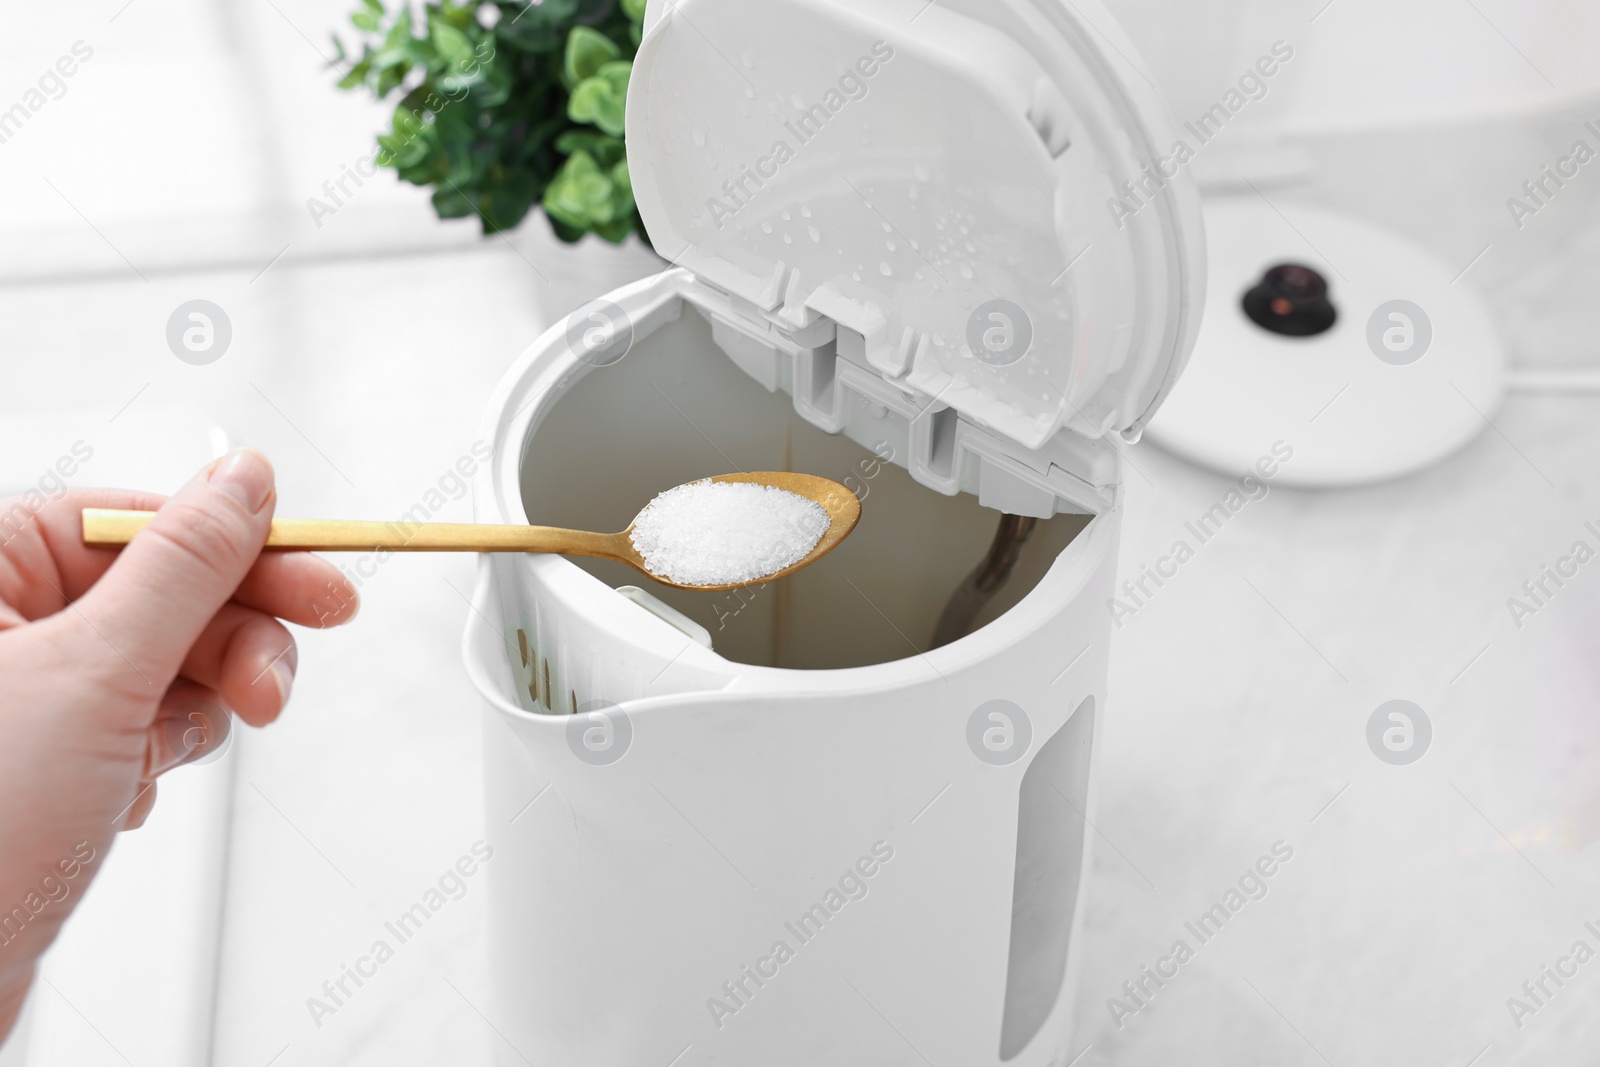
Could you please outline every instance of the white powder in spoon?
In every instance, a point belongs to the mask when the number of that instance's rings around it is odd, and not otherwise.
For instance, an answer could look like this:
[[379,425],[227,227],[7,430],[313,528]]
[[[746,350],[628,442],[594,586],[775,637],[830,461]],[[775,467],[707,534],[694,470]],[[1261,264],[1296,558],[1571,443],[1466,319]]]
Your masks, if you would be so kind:
[[816,545],[831,524],[829,514],[821,505],[794,492],[755,483],[705,481],[686,484],[659,494],[636,518],[631,539],[652,572],[684,585],[726,585],[754,581],[777,572],[803,559]]

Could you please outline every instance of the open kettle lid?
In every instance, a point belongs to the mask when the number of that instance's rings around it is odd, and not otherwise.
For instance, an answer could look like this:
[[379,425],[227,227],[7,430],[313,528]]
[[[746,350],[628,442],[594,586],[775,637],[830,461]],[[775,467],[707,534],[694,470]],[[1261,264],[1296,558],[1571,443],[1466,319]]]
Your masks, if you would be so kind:
[[627,117],[630,168],[639,209],[658,252],[796,330],[825,317],[862,336],[866,361],[886,380],[1029,448],[1038,448],[1063,428],[1088,437],[1137,435],[1171,387],[1192,345],[1203,300],[1204,249],[1198,198],[1184,170],[1161,165],[1174,141],[1160,96],[1129,58],[1134,49],[1095,0],[761,0],[680,0],[652,5],[632,76]]

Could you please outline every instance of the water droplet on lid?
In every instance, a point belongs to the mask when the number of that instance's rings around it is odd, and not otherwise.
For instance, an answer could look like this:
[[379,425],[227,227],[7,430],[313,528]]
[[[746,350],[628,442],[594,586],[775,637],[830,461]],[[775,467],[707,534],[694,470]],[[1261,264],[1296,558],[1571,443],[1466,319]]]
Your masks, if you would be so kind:
[[697,129],[692,132],[692,137],[694,144],[698,147],[705,147],[707,142],[706,135],[703,131]]
[[812,218],[812,212],[808,206],[801,206],[801,216],[807,218]]
[[886,220],[881,223],[884,232],[888,233],[892,232],[892,228]]
[[859,271],[852,273],[853,279],[858,282],[862,280],[862,277]]
[[770,234],[773,232],[772,225],[768,222],[762,222],[760,227],[763,233]]
[[892,240],[887,240],[886,243],[886,247],[888,251],[892,252],[896,251],[896,243]]
[[783,240],[785,244],[793,244],[793,239],[791,235],[787,233],[783,235]]
[[892,276],[892,268],[888,262],[880,262],[880,272],[885,276]]
[[964,263],[960,266],[960,273],[963,278],[970,281],[973,277],[973,272],[970,266]]
[[816,226],[812,225],[807,228],[809,236],[814,243],[821,243],[821,234],[819,230]]
[[786,221],[790,221],[792,217],[789,210],[785,209],[782,213],[782,218]]

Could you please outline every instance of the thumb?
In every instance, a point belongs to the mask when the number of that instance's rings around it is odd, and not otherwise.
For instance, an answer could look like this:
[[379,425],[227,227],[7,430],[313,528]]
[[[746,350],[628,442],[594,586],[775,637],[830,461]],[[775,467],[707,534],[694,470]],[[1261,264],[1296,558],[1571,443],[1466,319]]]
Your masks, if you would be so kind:
[[266,539],[276,499],[272,466],[260,452],[240,448],[215,461],[168,501],[122,551],[117,561],[76,604],[80,614],[139,676],[131,680],[135,690],[149,686],[151,698],[159,698],[176,675],[191,648],[211,618],[231,597],[254,563]]

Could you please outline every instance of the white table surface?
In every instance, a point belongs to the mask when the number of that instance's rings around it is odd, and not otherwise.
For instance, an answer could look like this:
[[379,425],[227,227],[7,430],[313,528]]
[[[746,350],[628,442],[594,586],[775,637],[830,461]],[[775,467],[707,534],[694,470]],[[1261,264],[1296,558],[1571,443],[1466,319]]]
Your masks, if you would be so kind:
[[[1600,971],[1591,966],[1518,1030],[1504,1002],[1581,937],[1600,949],[1582,923],[1599,920],[1600,848],[1564,852],[1555,831],[1572,819],[1586,841],[1600,836],[1600,728],[1594,648],[1600,640],[1600,580],[1586,569],[1518,630],[1504,601],[1580,537],[1597,545],[1582,523],[1600,516],[1600,486],[1588,464],[1600,440],[1593,398],[1514,398],[1465,452],[1422,476],[1362,490],[1321,495],[1281,489],[1246,507],[1125,624],[1114,646],[1100,779],[1099,840],[1078,1016],[1090,1064],[1443,1063],[1585,1064],[1599,1028]],[[1183,526],[1221,497],[1228,484],[1148,447],[1135,451],[1121,573],[1131,578],[1187,533]],[[1398,697],[1421,705],[1435,727],[1432,747],[1419,763],[1385,765],[1366,747],[1366,720],[1381,703]],[[1296,849],[1261,902],[1249,905],[1203,948],[1183,931],[1278,839]],[[1140,1013],[1115,1027],[1106,1001],[1181,936],[1197,948],[1196,959]]]

